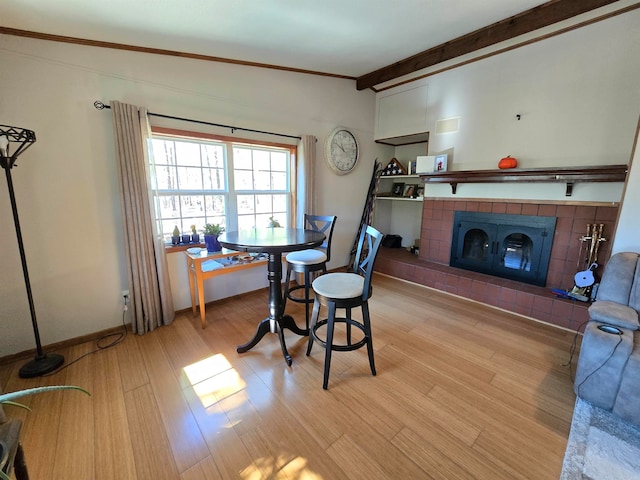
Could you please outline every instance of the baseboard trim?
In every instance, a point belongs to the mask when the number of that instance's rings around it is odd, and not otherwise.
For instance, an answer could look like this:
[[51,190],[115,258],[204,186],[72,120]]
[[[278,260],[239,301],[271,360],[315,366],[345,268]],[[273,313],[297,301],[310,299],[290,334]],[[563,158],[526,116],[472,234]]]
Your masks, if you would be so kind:
[[[122,325],[111,328],[80,336],[43,346],[45,353],[53,352],[67,348],[90,341],[98,340],[106,335],[117,333],[122,329]],[[35,356],[36,352],[35,348],[12,354],[6,356],[0,357],[0,365],[2,365],[23,359],[29,359]],[[253,294],[262,290],[267,290],[268,286],[260,289],[231,296],[205,303],[205,308],[207,308],[221,302],[226,301],[232,298],[237,298]],[[181,314],[191,312],[191,307],[186,308],[175,311],[176,314]],[[328,271],[344,271],[347,266],[342,266]],[[126,324],[127,332],[132,332],[131,322]]]
[[[72,338],[58,342],[43,346],[44,353],[50,353],[90,341],[98,340],[104,336],[116,333],[120,333],[122,329],[122,325],[111,328]],[[35,348],[5,356],[0,358],[0,365],[24,359],[35,357],[36,353],[36,349]],[[125,324],[128,332],[131,332],[131,323]]]

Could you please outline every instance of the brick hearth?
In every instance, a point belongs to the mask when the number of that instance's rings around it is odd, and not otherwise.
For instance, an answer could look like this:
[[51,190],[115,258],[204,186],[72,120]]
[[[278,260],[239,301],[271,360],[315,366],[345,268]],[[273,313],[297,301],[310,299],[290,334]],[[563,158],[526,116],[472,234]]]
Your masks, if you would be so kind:
[[[618,212],[618,206],[591,206],[543,203],[545,204],[482,200],[424,199],[422,226],[419,257],[403,249],[381,249],[376,264],[376,271],[509,310],[548,323],[576,331],[588,318],[588,303],[558,298],[551,293],[550,288],[570,289],[573,285],[580,248],[580,237],[586,235],[586,223],[604,223],[604,237],[610,240]],[[466,211],[502,213],[558,217],[547,278],[547,287],[540,287],[448,266],[450,253],[454,211]],[[611,250],[611,241],[601,242],[598,258],[599,267],[595,273],[602,272]]]

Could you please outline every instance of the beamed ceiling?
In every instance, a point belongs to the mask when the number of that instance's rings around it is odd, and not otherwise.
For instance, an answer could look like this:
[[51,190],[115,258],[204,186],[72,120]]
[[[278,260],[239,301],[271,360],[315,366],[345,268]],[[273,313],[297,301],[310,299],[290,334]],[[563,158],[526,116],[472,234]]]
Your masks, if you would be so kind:
[[184,2],[149,0],[111,0],[107,2],[88,2],[84,0],[3,0],[0,4],[0,33],[62,42],[230,63],[351,79],[355,80],[359,90],[401,81],[423,70],[491,47],[498,48],[537,32],[547,36],[549,27],[557,26],[560,31],[638,8],[640,3],[627,0],[555,0],[543,3],[538,0],[339,0],[271,0],[265,3],[246,0],[189,0],[187,9]]

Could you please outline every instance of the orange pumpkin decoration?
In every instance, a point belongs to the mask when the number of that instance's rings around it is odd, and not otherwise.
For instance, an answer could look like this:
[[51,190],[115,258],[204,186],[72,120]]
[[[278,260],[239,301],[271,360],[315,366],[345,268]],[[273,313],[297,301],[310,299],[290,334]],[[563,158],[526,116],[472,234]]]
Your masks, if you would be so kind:
[[505,169],[516,168],[517,166],[517,159],[512,157],[510,155],[508,156],[503,158],[499,161],[498,168],[501,169]]

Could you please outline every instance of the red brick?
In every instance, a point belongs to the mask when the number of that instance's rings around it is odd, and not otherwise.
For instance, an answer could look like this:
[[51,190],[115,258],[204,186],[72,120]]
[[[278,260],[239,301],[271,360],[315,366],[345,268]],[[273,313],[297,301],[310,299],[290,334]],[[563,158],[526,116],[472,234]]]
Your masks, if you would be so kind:
[[597,207],[596,214],[595,218],[598,219],[598,222],[612,221],[612,222],[616,220],[618,212],[618,207]]
[[575,217],[576,211],[576,207],[571,205],[558,205],[556,211],[556,216],[559,217],[564,217],[573,219]]
[[517,305],[517,304],[512,307],[512,311],[513,311],[522,315],[531,316],[531,307],[529,306]]
[[515,304],[516,300],[516,290],[511,289],[506,287],[502,287],[501,289],[500,296],[500,300],[506,302],[510,304]]
[[541,216],[557,216],[556,213],[556,205],[555,205],[544,204],[539,206],[538,211],[538,215]]
[[575,213],[575,218],[580,219],[587,220],[596,218],[596,206],[577,206]]
[[522,212],[520,212],[524,215],[530,215],[537,216],[538,214],[539,206],[536,204],[531,204],[525,203],[527,204],[522,204]]
[[522,204],[518,203],[509,203],[508,205],[507,203],[506,213],[509,214],[518,214],[516,215],[522,214]]
[[559,300],[561,299],[554,299],[552,307],[552,316],[559,316],[566,317],[567,319],[571,318],[573,306],[569,301]]
[[507,205],[506,203],[502,202],[494,202],[492,206],[491,212],[494,213],[506,213]]
[[497,285],[485,284],[484,290],[484,294],[485,302],[493,305],[497,305],[500,295],[502,288]]
[[468,201],[470,202],[466,202],[466,206],[465,211],[473,212],[477,212],[479,207],[477,206],[479,205],[477,201]]
[[521,292],[516,292],[516,305],[526,307],[530,309],[533,304],[533,295],[527,293]]
[[469,278],[465,277],[460,276],[462,277],[459,277],[458,286],[459,290],[471,291],[473,281]]
[[482,295],[480,296],[483,296],[486,284],[484,283],[486,282],[474,280],[472,283],[472,287],[471,289],[472,293],[478,293]]
[[446,282],[447,286],[457,287],[461,278],[457,275],[453,274],[447,274],[447,278]]

